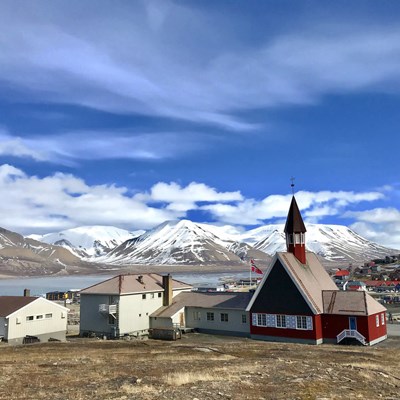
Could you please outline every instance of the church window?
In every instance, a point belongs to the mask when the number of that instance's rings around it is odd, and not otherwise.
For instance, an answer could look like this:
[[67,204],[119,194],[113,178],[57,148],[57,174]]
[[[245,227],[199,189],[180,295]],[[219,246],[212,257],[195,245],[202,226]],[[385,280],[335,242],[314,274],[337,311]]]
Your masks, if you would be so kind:
[[286,315],[276,315],[276,326],[280,328],[286,328]]
[[297,321],[296,328],[298,329],[302,329],[306,330],[307,328],[307,317],[305,316],[297,316]]

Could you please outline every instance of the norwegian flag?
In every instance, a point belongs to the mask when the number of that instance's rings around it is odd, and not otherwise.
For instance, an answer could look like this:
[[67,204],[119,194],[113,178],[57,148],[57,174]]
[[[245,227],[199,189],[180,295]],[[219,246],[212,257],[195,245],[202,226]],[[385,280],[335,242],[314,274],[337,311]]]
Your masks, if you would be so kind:
[[253,259],[249,260],[251,261],[251,271],[256,273],[259,274],[263,274],[263,271],[256,266],[254,261]]

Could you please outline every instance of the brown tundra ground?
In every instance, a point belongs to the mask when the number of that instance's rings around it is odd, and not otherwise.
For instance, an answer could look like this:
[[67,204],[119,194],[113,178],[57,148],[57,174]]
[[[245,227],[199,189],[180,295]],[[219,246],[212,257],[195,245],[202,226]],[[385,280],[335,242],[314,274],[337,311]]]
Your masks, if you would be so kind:
[[357,399],[400,399],[400,337],[393,337],[374,347],[327,345],[318,346],[264,342],[245,339],[197,334],[186,334],[180,341],[170,342],[149,340],[137,341],[105,341],[94,339],[71,339],[66,343],[48,343],[13,347],[2,344],[0,348],[0,399],[15,400],[33,400],[38,399],[61,400],[113,399],[125,400],[132,399],[182,399],[187,400],[219,399]]

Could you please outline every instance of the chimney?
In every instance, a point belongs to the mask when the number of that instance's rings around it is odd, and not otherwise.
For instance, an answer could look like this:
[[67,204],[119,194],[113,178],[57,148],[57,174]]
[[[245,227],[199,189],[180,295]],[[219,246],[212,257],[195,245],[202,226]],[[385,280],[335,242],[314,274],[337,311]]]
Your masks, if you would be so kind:
[[24,289],[23,296],[26,297],[30,297],[30,289]]
[[139,283],[143,284],[144,283],[143,279],[143,275],[139,275],[138,278]]
[[287,251],[294,254],[297,259],[303,264],[307,263],[306,262],[305,241],[305,234],[306,230],[301,214],[294,196],[293,195],[292,200],[288,214],[284,231],[286,236]]
[[172,295],[173,297],[172,288],[172,276],[169,274],[163,276],[163,283],[164,293],[163,302],[163,306],[168,306],[172,304]]

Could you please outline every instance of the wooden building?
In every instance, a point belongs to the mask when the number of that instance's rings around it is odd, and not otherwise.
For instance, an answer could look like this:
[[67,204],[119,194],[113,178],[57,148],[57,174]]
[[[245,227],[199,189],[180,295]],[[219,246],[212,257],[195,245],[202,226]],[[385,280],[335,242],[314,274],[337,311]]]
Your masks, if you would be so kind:
[[306,229],[294,196],[293,196],[286,223],[285,229],[287,252],[278,252],[275,256],[261,283],[257,289],[247,308],[250,314],[250,333],[252,338],[265,340],[309,343],[314,344],[334,341],[338,343],[345,339],[357,340],[362,343],[372,345],[386,338],[385,308],[365,292],[345,292],[339,290],[319,261],[316,255],[305,250],[305,239]]

